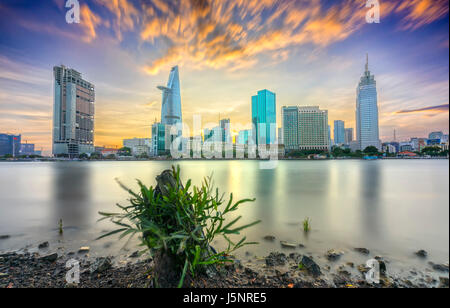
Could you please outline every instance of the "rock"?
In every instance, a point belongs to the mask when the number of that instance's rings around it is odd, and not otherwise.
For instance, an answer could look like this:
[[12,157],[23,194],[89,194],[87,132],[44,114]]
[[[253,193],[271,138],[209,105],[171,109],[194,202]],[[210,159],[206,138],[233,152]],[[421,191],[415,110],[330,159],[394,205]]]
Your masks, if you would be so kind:
[[319,276],[321,275],[321,271],[319,265],[317,265],[312,258],[305,256],[303,256],[301,263],[301,264],[309,273],[315,277]]
[[328,251],[326,255],[329,261],[335,261],[341,257],[344,253],[343,251],[335,250],[336,249],[332,249]]
[[284,241],[280,241],[281,246],[284,248],[288,248],[293,249],[297,248],[297,246],[298,245],[294,244]]
[[370,268],[362,264],[363,265],[360,265],[357,267],[358,271],[359,271],[364,274],[368,272],[370,269]]
[[53,263],[54,262],[57,260],[58,256],[58,254],[56,253],[51,253],[53,254],[46,255],[39,258],[39,260]]
[[245,273],[246,274],[250,276],[254,277],[258,276],[258,273],[254,270],[248,267],[245,267],[244,271]]
[[132,253],[129,257],[130,258],[138,258],[139,256],[139,251],[136,251]]
[[205,270],[206,275],[211,279],[217,278],[219,274],[216,268],[212,266],[207,266]]
[[300,249],[301,248],[305,248],[305,245],[301,244],[299,244]]
[[430,264],[435,271],[445,272],[449,272],[449,268],[448,264],[435,264],[432,262],[430,262]]
[[10,235],[0,235],[0,240],[9,239],[10,237]]
[[348,276],[344,275],[335,275],[333,279],[333,283],[338,287],[342,287],[348,284]]
[[360,253],[365,255],[369,255],[370,253],[370,251],[366,248],[354,248],[354,250]]
[[90,247],[86,246],[82,247],[77,251],[80,253],[86,253],[90,251]]
[[273,241],[277,238],[274,237],[276,236],[268,235],[264,237],[264,240],[269,241]]
[[38,245],[39,250],[40,249],[44,249],[49,247],[49,242],[47,241],[45,242],[44,242]]
[[439,280],[440,278],[440,283],[439,288],[449,288],[449,277],[440,277]]
[[106,271],[112,267],[112,262],[111,258],[107,257],[99,257],[94,261],[90,267],[90,272],[91,274],[96,273],[102,273]]
[[420,250],[414,253],[419,257],[424,258],[426,258],[428,254],[427,251],[423,250]]
[[379,263],[380,275],[383,277],[387,276],[386,275],[387,269],[385,261],[381,258],[377,260]]
[[284,266],[287,262],[287,258],[285,254],[276,252],[273,252],[265,259],[267,267],[268,266]]
[[291,253],[289,256],[290,259],[294,260],[297,264],[301,261],[301,257],[302,257],[300,254],[296,253]]
[[347,262],[346,265],[352,268],[354,268],[354,263],[352,262]]

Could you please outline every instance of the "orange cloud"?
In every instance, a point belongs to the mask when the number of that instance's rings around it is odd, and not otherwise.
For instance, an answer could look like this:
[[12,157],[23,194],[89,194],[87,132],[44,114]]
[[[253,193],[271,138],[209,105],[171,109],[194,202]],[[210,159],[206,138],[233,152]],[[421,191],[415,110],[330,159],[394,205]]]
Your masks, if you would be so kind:
[[100,17],[91,11],[89,7],[85,4],[84,3],[81,7],[81,19],[80,24],[84,31],[85,36],[84,34],[83,40],[88,43],[95,39],[97,37],[96,28],[96,27],[102,23],[102,21]]
[[449,5],[448,0],[411,0],[407,1],[402,1],[396,9],[395,11],[398,13],[406,13],[406,16],[403,18],[401,28],[405,30],[414,30],[438,20],[447,15],[449,9]]

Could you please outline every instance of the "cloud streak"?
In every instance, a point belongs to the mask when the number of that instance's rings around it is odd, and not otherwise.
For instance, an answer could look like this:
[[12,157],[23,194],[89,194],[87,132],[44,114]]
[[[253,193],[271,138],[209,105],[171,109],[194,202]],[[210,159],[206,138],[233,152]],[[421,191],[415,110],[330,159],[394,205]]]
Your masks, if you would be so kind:
[[398,111],[395,113],[400,114],[416,113],[423,112],[433,112],[438,113],[449,112],[449,104],[442,104],[444,105],[433,106],[415,109],[405,110]]

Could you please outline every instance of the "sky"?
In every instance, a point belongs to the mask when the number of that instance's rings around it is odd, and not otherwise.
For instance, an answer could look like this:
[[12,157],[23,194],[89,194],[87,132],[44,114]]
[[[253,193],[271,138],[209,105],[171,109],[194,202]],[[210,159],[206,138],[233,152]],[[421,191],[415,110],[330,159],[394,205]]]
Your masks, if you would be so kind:
[[95,144],[99,146],[122,146],[122,139],[137,137],[151,138],[151,123],[160,120],[161,93],[156,87],[167,83],[171,67],[179,64],[181,85],[183,119],[191,128],[193,115],[200,115],[204,127],[216,126],[220,118],[230,118],[234,132],[251,127],[251,98],[258,90],[267,89],[276,93],[278,126],[281,126],[281,106],[318,106],[329,111],[329,123],[333,127],[333,120],[344,120],[346,127],[355,127],[356,86],[363,73],[367,52],[369,56],[369,67],[377,82],[381,140],[392,141],[394,128],[399,140],[427,136],[430,131],[449,131],[449,2],[445,0],[380,0],[380,23],[367,23],[366,15],[369,10],[364,0],[121,0],[80,0],[80,23],[66,23],[66,0],[0,0],[0,132],[21,133],[23,139],[48,153],[51,149],[51,137],[53,102],[53,66],[63,64],[82,73],[83,77],[96,86]]

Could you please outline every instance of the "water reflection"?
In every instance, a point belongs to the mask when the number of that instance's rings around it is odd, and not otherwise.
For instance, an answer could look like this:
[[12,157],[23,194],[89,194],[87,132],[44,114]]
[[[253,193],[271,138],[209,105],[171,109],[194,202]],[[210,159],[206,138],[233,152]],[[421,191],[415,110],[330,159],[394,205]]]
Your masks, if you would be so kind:
[[372,240],[379,240],[383,238],[383,231],[381,213],[382,209],[382,205],[380,202],[381,188],[381,182],[383,167],[379,162],[368,162],[360,165],[360,183],[359,187],[360,193],[360,205],[361,225],[367,237]]
[[[256,161],[180,161],[183,179],[192,178],[194,184],[198,185],[204,176],[208,176],[214,170],[214,179],[221,192],[233,192],[235,200],[255,197],[257,202],[241,207],[234,215],[242,215],[242,223],[250,222],[261,219],[263,223],[243,232],[249,239],[263,242],[258,246],[249,247],[261,256],[280,248],[278,239],[305,244],[309,252],[322,254],[329,248],[365,246],[369,248],[384,250],[379,253],[384,255],[385,251],[411,256],[411,247],[433,251],[433,261],[447,262],[448,258],[449,217],[448,212],[448,160],[398,161],[280,161],[277,168],[272,170],[261,170]],[[27,238],[17,238],[13,244],[19,249],[29,243],[60,238],[54,230],[49,231],[49,227],[54,228],[61,217],[64,221],[64,225],[78,227],[72,232],[64,232],[64,240],[74,240],[77,247],[81,238],[87,244],[105,230],[113,230],[113,225],[95,223],[99,217],[98,211],[116,211],[114,204],[118,202],[124,204],[129,195],[117,185],[113,178],[118,178],[131,188],[136,189],[135,179],[141,179],[148,185],[155,185],[155,175],[171,167],[172,162],[98,162],[36,163],[18,164],[0,162],[0,233],[11,234],[26,234]],[[301,221],[306,217],[312,218],[312,231],[308,240],[301,229]],[[268,243],[260,240],[267,234],[276,235],[277,241]],[[0,250],[9,248],[13,240],[0,243]]]
[[51,216],[53,221],[48,223],[56,225],[59,220],[62,219],[65,227],[82,227],[86,225],[92,220],[91,193],[91,169],[88,163],[82,163],[64,164],[56,163],[51,166],[54,170],[53,175],[53,210]]

